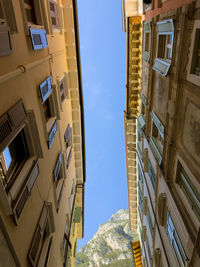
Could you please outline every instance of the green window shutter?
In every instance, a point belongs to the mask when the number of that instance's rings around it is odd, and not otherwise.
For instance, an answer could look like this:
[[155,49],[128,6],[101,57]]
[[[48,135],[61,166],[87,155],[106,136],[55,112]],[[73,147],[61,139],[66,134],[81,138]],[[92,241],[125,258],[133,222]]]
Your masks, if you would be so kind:
[[141,113],[137,118],[139,125],[140,128],[143,129],[145,125],[145,120],[143,115]]
[[146,62],[148,63],[150,58],[150,52],[144,51],[142,55],[142,59]]
[[164,126],[163,125],[155,113],[152,111],[152,119],[160,133],[160,134],[164,140]]
[[166,35],[167,34],[172,34],[174,31],[173,19],[168,19],[170,20],[161,21],[157,22],[157,28],[158,34]]
[[145,22],[144,25],[143,29],[144,27],[144,32],[151,32],[151,22],[149,21],[150,22]]
[[163,76],[166,76],[168,73],[171,63],[172,62],[168,61],[158,58],[155,58],[154,63],[152,67],[153,71],[154,70]]
[[75,208],[74,217],[74,221],[75,223],[79,223],[81,220],[82,211],[82,207],[77,207]]
[[159,145],[158,146],[157,142],[154,137],[150,137],[150,139],[149,144],[153,154],[159,165],[161,164],[162,160],[162,154],[160,150]]
[[145,94],[141,94],[141,100],[145,106],[147,104],[147,100],[145,96],[143,95]]

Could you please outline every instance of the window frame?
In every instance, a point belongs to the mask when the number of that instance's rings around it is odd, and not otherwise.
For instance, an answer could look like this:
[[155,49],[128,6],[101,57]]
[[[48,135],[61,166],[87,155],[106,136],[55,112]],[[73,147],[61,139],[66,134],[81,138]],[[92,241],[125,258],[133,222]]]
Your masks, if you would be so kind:
[[[60,120],[60,112],[59,110],[56,90],[56,86],[52,84],[51,76],[48,76],[39,86],[39,102],[41,111],[43,126],[45,135],[47,142],[48,149],[50,149],[54,141],[58,126],[57,125],[57,120]],[[51,116],[48,120],[47,122],[45,116],[45,115],[43,107],[43,103],[47,100],[47,98],[50,103],[49,105]]]
[[[38,223],[35,230],[29,251],[28,256],[29,262],[31,263],[32,267],[37,267],[40,261],[49,263],[48,262],[50,253],[50,250],[52,246],[53,234],[55,231],[55,227],[53,214],[52,203],[50,202],[44,202],[44,203],[39,219]],[[45,237],[44,241],[43,239],[44,235]]]
[[69,168],[70,163],[72,155],[72,129],[69,123],[68,125],[65,132],[64,137],[64,139],[66,147],[66,151],[67,169]]
[[[165,128],[164,126],[159,119],[156,114],[152,110],[152,117],[151,130],[151,134],[149,142],[150,147],[153,154],[155,158],[159,165],[161,165],[162,161],[163,154],[164,148],[164,134]],[[162,138],[163,142],[163,146],[160,145],[158,140],[153,136],[153,126],[157,127],[158,135],[159,136]]]
[[200,30],[200,20],[195,20],[193,30],[191,36],[191,42],[189,54],[189,61],[187,65],[187,80],[188,80],[193,83],[199,86],[200,82],[200,73],[199,76],[192,73],[191,74],[191,70],[193,66],[193,60],[194,54],[193,56],[195,45],[196,31],[199,30]]
[[10,32],[11,34],[16,33],[18,33],[18,30],[16,21],[15,14],[12,2],[12,0],[0,0],[0,1],[2,5],[2,10],[4,18],[2,19],[0,19],[1,24],[7,24],[5,25],[9,26]]
[[[187,266],[188,260],[186,253],[182,244],[179,236],[175,226],[172,218],[168,209],[167,213],[166,228],[166,232],[173,251],[178,263],[180,267],[185,266]],[[185,258],[185,259],[182,257],[183,255]],[[170,228],[170,233],[169,231]],[[175,232],[175,237],[174,235]],[[181,249],[181,253],[180,251]]]
[[[22,167],[14,178],[10,187],[7,190],[1,178],[0,181],[0,200],[4,209],[5,213],[8,215],[12,215],[17,226],[21,215],[29,197],[39,174],[38,158],[42,158],[43,154],[36,122],[33,110],[26,111],[22,100],[19,101],[5,113],[0,117],[0,131],[2,131],[6,124],[7,130],[10,128],[10,133],[6,132],[3,139],[1,139],[0,146],[0,151],[3,152],[16,137],[19,133],[23,131],[29,153],[29,156],[24,163]],[[1,176],[3,173],[1,170]]]
[[[172,59],[173,50],[174,32],[174,24],[173,19],[167,19],[169,20],[165,20],[157,22],[157,37],[158,35],[157,42],[157,55],[155,59],[154,58],[154,63],[152,67],[153,71],[154,70],[163,76],[166,76],[168,73],[171,65]],[[169,36],[171,36],[171,45],[170,43],[171,48],[167,47],[167,39],[166,41],[165,43],[164,50],[169,49],[171,49],[170,56],[169,60],[166,56],[163,57],[165,58],[160,58],[159,55],[159,37],[161,36],[165,36],[166,40],[168,35]],[[167,54],[165,50],[165,56]],[[169,28],[166,27],[169,26]]]
[[[53,175],[54,177],[54,186],[55,198],[56,208],[57,212],[58,212],[62,196],[63,189],[66,176],[65,165],[65,161],[64,156],[62,152],[60,152],[57,158],[57,159]],[[58,188],[58,184],[59,182],[59,186]],[[61,177],[58,176],[62,175],[61,176]]]
[[[144,33],[144,37],[143,37],[144,39],[143,54],[142,56],[143,60],[147,62],[148,63],[150,58],[151,42],[151,23],[149,20],[148,22],[144,22],[143,27]],[[149,45],[148,50],[145,49],[146,43],[146,37],[147,39],[146,35],[149,34]]]
[[[179,186],[181,190],[188,202],[188,203],[193,211],[193,212],[200,223],[200,195],[198,191],[192,181],[190,177],[183,167],[180,161],[177,162],[176,178],[176,182]],[[197,203],[199,201],[199,208]],[[196,198],[196,202],[195,203],[195,198]],[[199,196],[199,199],[198,198]]]

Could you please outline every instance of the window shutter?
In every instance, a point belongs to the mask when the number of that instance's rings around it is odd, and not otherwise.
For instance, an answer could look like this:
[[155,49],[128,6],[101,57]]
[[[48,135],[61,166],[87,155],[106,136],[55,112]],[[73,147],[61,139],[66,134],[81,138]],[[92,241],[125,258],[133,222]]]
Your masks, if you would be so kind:
[[147,197],[144,197],[143,200],[143,214],[146,215],[147,215],[147,208],[148,206]]
[[48,148],[50,149],[52,145],[53,141],[57,131],[57,122],[56,120],[49,134],[48,139]]
[[151,32],[151,22],[150,21],[148,22],[144,22],[144,32],[146,33],[147,32]]
[[53,212],[52,203],[50,202],[45,202],[45,205],[48,211],[48,217],[50,229],[48,230],[50,230],[49,234],[54,233],[55,231],[55,226]]
[[38,258],[39,254],[38,256],[41,247],[42,239],[42,233],[40,227],[38,226],[34,235],[34,236],[31,246],[29,254],[29,259],[32,265],[32,266],[36,266],[36,265]]
[[146,240],[146,226],[143,226],[142,230],[142,234],[143,242],[147,241]]
[[143,129],[145,125],[145,120],[143,114],[140,114],[137,118],[137,119],[140,129]]
[[152,152],[155,158],[159,165],[161,165],[162,159],[162,154],[158,147],[157,142],[154,137],[150,137],[150,139],[149,144]]
[[70,151],[68,155],[67,162],[67,167],[68,169],[69,165],[71,159],[72,153],[72,149],[70,149]]
[[153,110],[152,112],[152,119],[160,133],[160,134],[162,137],[163,139],[164,137],[164,126],[163,125],[157,116],[154,112]]
[[158,248],[156,248],[155,251],[155,265],[156,267],[160,267],[162,262],[161,259],[161,250]]
[[144,172],[148,172],[148,149],[146,149],[148,148],[144,149],[143,154],[144,168]]
[[147,100],[144,94],[141,94],[140,98],[141,96],[141,100],[146,107],[147,101]]
[[58,178],[59,172],[61,167],[62,161],[62,154],[60,151],[60,153],[57,160],[56,166],[54,172],[54,181],[56,182]]
[[23,102],[24,101],[19,101],[18,103],[11,108],[8,112],[8,114],[15,128],[21,127],[24,124],[27,117],[27,116]]
[[55,113],[57,120],[60,120],[60,113],[58,101],[57,96],[56,90],[56,86],[54,84],[53,86],[53,99],[54,105]]
[[69,91],[70,87],[69,78],[69,74],[66,72],[64,73],[65,77],[65,86],[66,96],[69,100]]
[[158,215],[159,223],[161,226],[165,226],[166,221],[167,207],[167,197],[165,193],[161,193],[159,196],[158,201]]
[[27,200],[31,193],[32,189],[39,174],[39,169],[38,160],[36,163],[35,161],[31,171],[30,172],[27,178],[22,190],[21,191],[20,195],[18,196],[13,209],[13,211],[14,213],[16,224],[25,206]]
[[157,28],[158,34],[164,35],[171,34],[175,31],[174,30],[173,19],[170,19],[168,20],[157,22]]
[[61,103],[63,103],[67,95],[66,90],[66,81],[65,76],[63,79],[58,82],[59,88],[60,93]]
[[52,91],[52,85],[51,76],[49,76],[46,80],[41,83],[39,87],[40,88],[40,92],[42,100],[42,102],[45,102],[48,97]]
[[29,29],[32,42],[33,49],[36,50],[42,49],[48,47],[48,43],[46,33],[47,32],[43,29],[37,29],[31,28]]
[[71,128],[69,124],[68,125],[64,135],[65,142],[67,143],[69,139],[71,132]]
[[79,223],[81,221],[82,211],[82,207],[75,207],[74,217],[74,221],[75,223]]
[[12,52],[11,37],[10,32],[10,28],[6,25],[0,25],[0,56],[4,56],[8,55]]
[[154,63],[152,67],[153,71],[154,70],[163,76],[166,76],[168,73],[170,66],[171,62],[169,62],[165,60],[159,58],[155,58]]
[[2,116],[0,118],[0,151],[3,151],[8,144],[16,134],[22,127],[24,124],[25,126],[27,116],[24,105],[23,106],[23,101],[20,100],[19,102],[10,109]]

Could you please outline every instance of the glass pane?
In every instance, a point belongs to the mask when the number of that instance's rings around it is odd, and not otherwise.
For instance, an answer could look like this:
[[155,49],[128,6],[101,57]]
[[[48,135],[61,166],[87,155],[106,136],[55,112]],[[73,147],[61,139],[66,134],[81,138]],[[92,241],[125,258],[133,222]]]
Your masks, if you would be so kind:
[[8,170],[12,161],[12,159],[9,148],[8,146],[4,151],[3,153],[5,161],[6,169]]

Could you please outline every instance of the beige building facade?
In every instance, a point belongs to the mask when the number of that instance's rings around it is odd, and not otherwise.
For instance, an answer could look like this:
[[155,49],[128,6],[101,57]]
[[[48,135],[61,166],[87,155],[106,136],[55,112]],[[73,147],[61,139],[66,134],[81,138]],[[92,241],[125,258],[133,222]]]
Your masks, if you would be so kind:
[[23,0],[11,1],[0,0],[0,137],[0,265],[5,267],[46,266],[75,266],[74,260],[78,238],[82,238],[84,233],[84,185],[86,178],[85,169],[84,114],[79,41],[77,5],[76,0],[49,0],[45,1],[37,0]]
[[[137,190],[137,202],[133,208],[137,207],[137,220],[143,266],[200,266],[200,235],[199,231],[200,221],[200,160],[199,153],[200,119],[199,115],[200,109],[200,97],[199,93],[200,87],[200,67],[199,63],[200,33],[200,1],[173,1],[144,1],[142,21],[142,48],[141,55],[142,59],[139,95],[134,107],[138,109],[136,126],[132,132],[136,134]],[[135,36],[128,31],[126,26],[127,40],[127,55],[131,55],[130,42],[130,36]],[[133,27],[132,22],[133,18],[129,17],[126,22],[129,27]],[[135,93],[127,82],[127,91],[132,92],[132,98]],[[130,66],[127,70],[127,76],[130,80]],[[128,135],[125,124],[125,134]]]

